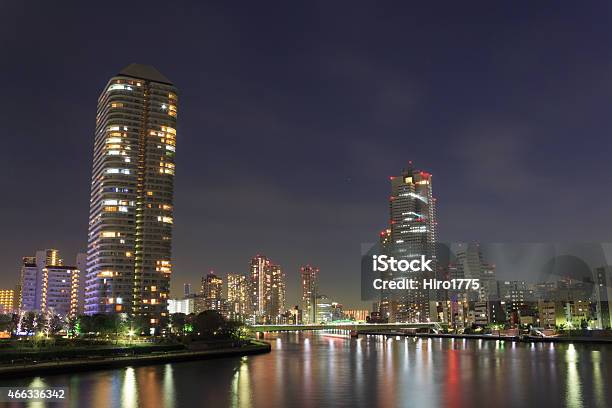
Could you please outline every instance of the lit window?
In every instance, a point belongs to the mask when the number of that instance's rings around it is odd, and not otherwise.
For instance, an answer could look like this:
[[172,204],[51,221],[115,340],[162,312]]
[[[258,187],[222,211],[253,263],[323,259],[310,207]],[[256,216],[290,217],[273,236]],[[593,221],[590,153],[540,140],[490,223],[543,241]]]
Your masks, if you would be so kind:
[[107,91],[120,90],[126,90],[130,91],[134,89],[132,87],[128,85],[118,84],[113,84],[111,85],[110,85]]

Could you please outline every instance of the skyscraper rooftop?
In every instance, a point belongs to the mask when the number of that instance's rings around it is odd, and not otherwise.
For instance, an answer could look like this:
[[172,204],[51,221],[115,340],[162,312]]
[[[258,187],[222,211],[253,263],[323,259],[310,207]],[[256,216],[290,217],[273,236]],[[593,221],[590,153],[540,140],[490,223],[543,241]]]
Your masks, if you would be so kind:
[[119,75],[123,75],[135,78],[157,82],[164,83],[172,85],[172,82],[158,71],[154,66],[148,65],[133,63],[120,70]]

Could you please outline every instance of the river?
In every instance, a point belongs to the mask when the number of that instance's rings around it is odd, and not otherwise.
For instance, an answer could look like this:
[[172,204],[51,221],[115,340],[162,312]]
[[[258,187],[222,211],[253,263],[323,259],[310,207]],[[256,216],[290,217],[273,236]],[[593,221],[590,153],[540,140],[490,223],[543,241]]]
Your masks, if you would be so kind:
[[[1,381],[1,386],[20,386],[67,387],[69,391],[67,403],[55,403],[48,406],[109,407],[340,407],[538,407],[604,407],[612,405],[612,346],[596,345],[540,343],[536,344],[499,341],[452,339],[421,339],[398,337],[368,336],[352,339],[344,332],[298,332],[265,335],[265,339],[272,344],[273,352],[262,355],[88,372],[71,373],[26,379]],[[1,406],[22,406],[13,402]]]

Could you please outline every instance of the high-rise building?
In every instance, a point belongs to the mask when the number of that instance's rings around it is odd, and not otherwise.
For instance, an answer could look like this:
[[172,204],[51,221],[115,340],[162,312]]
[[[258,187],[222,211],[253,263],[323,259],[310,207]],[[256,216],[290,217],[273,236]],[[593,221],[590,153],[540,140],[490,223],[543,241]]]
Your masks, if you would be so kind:
[[191,284],[189,283],[185,283],[184,286],[184,297],[187,297],[191,295]]
[[227,300],[230,317],[239,320],[245,319],[252,311],[249,307],[249,280],[246,275],[240,274],[227,274]]
[[496,300],[498,296],[497,289],[497,282],[495,279],[495,266],[484,262],[481,249],[479,243],[468,243],[466,244],[459,244],[457,251],[456,269],[452,278],[465,279],[478,279],[480,284],[480,289],[477,291],[473,291],[466,294],[464,290],[456,292],[463,294],[469,300],[476,300],[483,301]]
[[316,319],[315,323],[320,324],[324,324],[329,323],[333,320],[333,316],[332,301],[325,295],[318,295],[317,298],[316,315]]
[[85,314],[125,312],[143,317],[156,328],[167,316],[167,303],[172,266],[171,253],[177,110],[178,101],[176,88],[168,79],[151,66],[131,64],[109,80],[98,99],[93,161],[88,240]]
[[36,256],[25,256],[23,260],[20,272],[19,283],[20,290],[19,305],[19,311],[35,311],[40,309],[39,289],[41,281],[39,277],[39,270],[36,264]]
[[[432,260],[432,270],[436,271],[436,225],[435,202],[432,192],[432,176],[429,172],[414,170],[410,161],[408,166],[399,176],[390,176],[391,186],[391,194],[389,198],[390,208],[390,249],[393,256],[397,259],[411,259],[423,256]],[[434,295],[427,290],[418,289],[403,291],[398,297],[397,321],[419,321],[423,322],[436,319],[437,312],[435,311],[436,303]],[[400,278],[411,278],[419,280],[433,276],[425,272],[413,273],[409,276],[396,276]]]
[[80,276],[80,272],[76,266],[60,266],[47,265],[42,270],[42,285],[40,309],[43,314],[47,312],[59,315],[63,317],[75,317],[78,313],[79,302],[78,304]]
[[269,295],[269,283],[267,280],[266,270],[271,263],[269,259],[264,256],[258,255],[252,259],[250,265],[250,277],[251,283],[250,287],[251,293],[251,306],[253,313],[253,319],[255,323],[265,321],[266,305],[267,299]]
[[256,323],[273,323],[277,322],[285,306],[285,276],[280,266],[273,263],[266,256],[258,255],[251,260],[250,267],[250,306],[252,309],[252,316],[251,320]]
[[78,254],[76,260],[77,266],[64,265],[63,260],[59,258],[59,251],[52,249],[36,251],[36,256],[28,256],[23,258],[23,263],[21,268],[19,285],[20,289],[19,310],[24,311],[49,312],[64,316],[75,316],[80,313],[80,297],[82,293],[82,274],[79,268],[83,266],[83,254]]
[[317,320],[317,299],[319,287],[319,268],[314,266],[306,265],[300,268],[301,285],[302,293],[301,299],[302,305],[302,320],[304,324],[315,324]]
[[267,315],[272,323],[280,323],[279,319],[280,315],[284,313],[286,306],[286,296],[285,275],[282,269],[279,265],[270,265],[268,272],[270,276],[270,295],[267,307]]
[[187,315],[191,314],[195,312],[195,297],[189,297],[182,299],[168,299],[168,314],[182,313]]
[[594,290],[594,300],[596,308],[597,327],[600,329],[604,329],[612,327],[612,267],[608,266],[594,269],[594,281],[595,285]]
[[210,299],[222,299],[223,282],[222,278],[218,277],[214,272],[215,271],[210,271],[206,276],[202,277],[201,284],[201,293],[205,298]]
[[15,291],[12,289],[0,289],[0,314],[10,314],[14,312],[15,296]]
[[212,271],[210,271],[207,275],[202,278],[201,285],[201,295],[204,299],[204,306],[205,310],[216,310],[221,312],[225,312],[225,303],[222,296],[223,284],[223,280]]

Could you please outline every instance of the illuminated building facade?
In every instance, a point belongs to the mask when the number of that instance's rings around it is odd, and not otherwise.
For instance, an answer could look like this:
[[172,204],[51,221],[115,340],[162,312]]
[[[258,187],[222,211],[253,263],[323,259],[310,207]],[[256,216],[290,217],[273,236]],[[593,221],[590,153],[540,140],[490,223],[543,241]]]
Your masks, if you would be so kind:
[[364,309],[365,310],[353,309],[347,309],[349,310],[344,310],[344,316],[349,319],[354,320],[358,322],[365,322],[367,319],[370,313],[368,310]]
[[50,313],[59,315],[63,317],[75,317],[78,312],[78,300],[80,273],[76,266],[48,266],[42,268],[41,313]]
[[40,305],[38,288],[40,284],[39,271],[36,262],[36,257],[32,256],[25,256],[23,260],[20,272],[19,283],[20,290],[19,301],[19,310],[25,312],[39,310]]
[[202,277],[201,288],[201,293],[205,298],[210,299],[221,299],[222,297],[223,282],[222,278],[218,277],[215,273],[211,271],[206,276]]
[[24,256],[20,274],[20,282],[19,311],[49,312],[65,317],[75,316],[81,312],[82,276],[80,268],[83,263],[84,254],[78,254],[76,260],[77,266],[68,266],[63,264],[63,260],[59,256],[59,251],[54,249],[37,250],[35,256]]
[[222,296],[223,284],[223,280],[211,271],[206,276],[202,278],[201,291],[201,295],[204,299],[204,310],[216,310],[224,314],[226,313],[225,302]]
[[131,64],[109,80],[98,100],[93,162],[88,240],[85,314],[108,313],[127,313],[144,317],[153,327],[158,327],[167,317],[167,303],[172,266],[171,253],[177,110],[177,90],[170,81],[151,66]]
[[280,266],[273,263],[266,256],[258,255],[251,260],[250,267],[250,306],[252,310],[252,315],[250,320],[255,323],[276,323],[279,319],[285,306],[285,276]]
[[300,268],[301,285],[302,293],[301,299],[302,307],[302,318],[303,324],[312,324],[316,323],[317,317],[317,299],[319,287],[319,268],[314,266],[306,265]]
[[246,275],[240,274],[227,274],[227,300],[230,317],[240,320],[244,319],[252,312],[249,306],[249,281]]
[[269,268],[268,273],[270,277],[270,295],[267,304],[267,313],[268,318],[271,323],[281,323],[279,320],[280,316],[284,313],[286,306],[286,296],[285,275],[282,269],[279,265],[270,265]]
[[0,314],[9,314],[14,312],[15,298],[15,291],[12,289],[0,289]]
[[[433,270],[436,270],[435,253],[436,233],[435,200],[432,193],[432,175],[427,172],[414,170],[410,161],[409,167],[398,176],[390,177],[391,184],[390,209],[390,250],[395,259],[408,259],[419,258],[422,254],[428,259],[432,259]],[[436,317],[436,306],[435,297],[427,290],[407,290],[399,295],[396,317],[396,321],[416,321],[425,322]],[[430,277],[426,272],[412,273],[408,278],[419,279]]]

